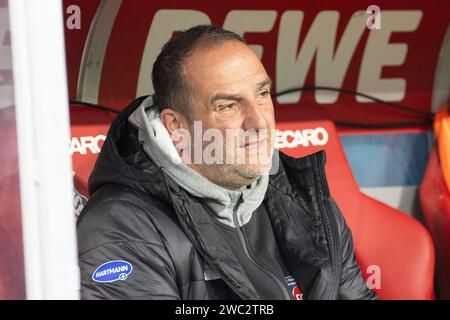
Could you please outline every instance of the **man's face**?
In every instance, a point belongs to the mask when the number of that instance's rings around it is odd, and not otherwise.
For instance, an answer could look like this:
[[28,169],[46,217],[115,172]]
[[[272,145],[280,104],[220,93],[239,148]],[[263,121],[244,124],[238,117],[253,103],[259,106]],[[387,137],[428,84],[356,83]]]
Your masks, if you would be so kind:
[[[222,45],[212,48],[197,48],[191,56],[186,60],[185,67],[186,76],[190,82],[192,91],[191,119],[201,125],[203,133],[211,129],[219,131],[224,139],[223,148],[223,163],[208,164],[202,163],[187,164],[192,168],[216,184],[229,189],[236,189],[252,183],[259,177],[270,169],[273,146],[275,123],[273,106],[270,94],[271,82],[262,64],[252,51],[243,43],[236,41],[226,41]],[[185,124],[189,129],[192,138],[194,136],[194,123]],[[207,146],[212,141],[204,141],[201,145],[202,151],[207,151]]]

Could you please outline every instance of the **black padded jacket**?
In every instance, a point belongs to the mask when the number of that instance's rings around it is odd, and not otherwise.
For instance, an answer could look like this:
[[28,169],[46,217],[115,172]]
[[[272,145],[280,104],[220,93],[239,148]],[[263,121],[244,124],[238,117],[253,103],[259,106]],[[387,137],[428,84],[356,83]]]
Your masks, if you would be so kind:
[[[116,117],[112,124],[89,180],[89,190],[91,197],[81,213],[77,224],[79,259],[81,274],[81,298],[86,299],[261,299],[235,255],[222,236],[218,226],[199,200],[188,193],[148,158],[138,141],[136,129],[128,123],[128,116],[142,103],[144,96],[134,101]],[[301,290],[305,299],[377,299],[376,294],[367,287],[355,258],[352,236],[340,211],[330,195],[325,174],[325,153],[322,151],[306,157],[295,159],[280,152],[280,165],[277,173],[270,176],[268,188],[262,205],[269,218],[285,266],[297,284],[301,284]]]

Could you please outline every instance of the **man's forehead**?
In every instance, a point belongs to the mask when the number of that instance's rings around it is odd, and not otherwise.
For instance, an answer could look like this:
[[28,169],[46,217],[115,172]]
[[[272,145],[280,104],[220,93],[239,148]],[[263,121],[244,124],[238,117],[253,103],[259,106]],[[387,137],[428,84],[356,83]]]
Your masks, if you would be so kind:
[[253,85],[257,85],[260,81],[265,81],[268,77],[264,67],[256,56],[245,44],[234,41],[230,41],[221,46],[213,48],[201,49],[197,49],[195,53],[186,61],[186,69],[188,77],[195,83],[204,84],[208,84],[214,86],[226,86],[230,85],[250,82],[254,82]]

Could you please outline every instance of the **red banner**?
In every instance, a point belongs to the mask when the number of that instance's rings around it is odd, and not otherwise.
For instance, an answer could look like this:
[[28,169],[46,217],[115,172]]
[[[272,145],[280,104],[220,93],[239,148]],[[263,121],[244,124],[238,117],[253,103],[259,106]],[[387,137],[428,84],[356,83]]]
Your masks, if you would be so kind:
[[[79,7],[80,28],[66,28],[67,55],[70,95],[72,99],[84,100],[121,109],[134,97],[153,92],[150,77],[153,62],[161,47],[174,33],[198,24],[212,23],[242,34],[263,62],[274,83],[275,93],[298,87],[323,86],[355,91],[424,111],[430,111],[436,69],[442,44],[450,21],[450,3],[444,0],[438,1],[377,1],[375,10],[367,10],[373,1],[338,2],[334,1],[306,2],[292,1],[229,1],[219,4],[208,1],[147,1],[113,0],[105,1],[65,1],[67,21],[75,19],[75,11],[68,8],[74,5]],[[319,90],[293,93],[276,98],[276,104],[289,104],[298,107],[322,104],[334,120],[368,123],[386,123],[405,120],[412,121],[423,119],[423,115],[397,110],[385,105],[340,92]]]

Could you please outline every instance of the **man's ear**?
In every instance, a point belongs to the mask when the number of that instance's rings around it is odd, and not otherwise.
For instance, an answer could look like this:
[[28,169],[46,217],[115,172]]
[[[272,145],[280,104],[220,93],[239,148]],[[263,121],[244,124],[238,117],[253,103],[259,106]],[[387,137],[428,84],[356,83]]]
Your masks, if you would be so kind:
[[176,130],[184,127],[183,122],[184,119],[181,113],[173,109],[169,108],[165,108],[160,111],[160,117],[161,121],[165,127],[168,131],[170,135]]

